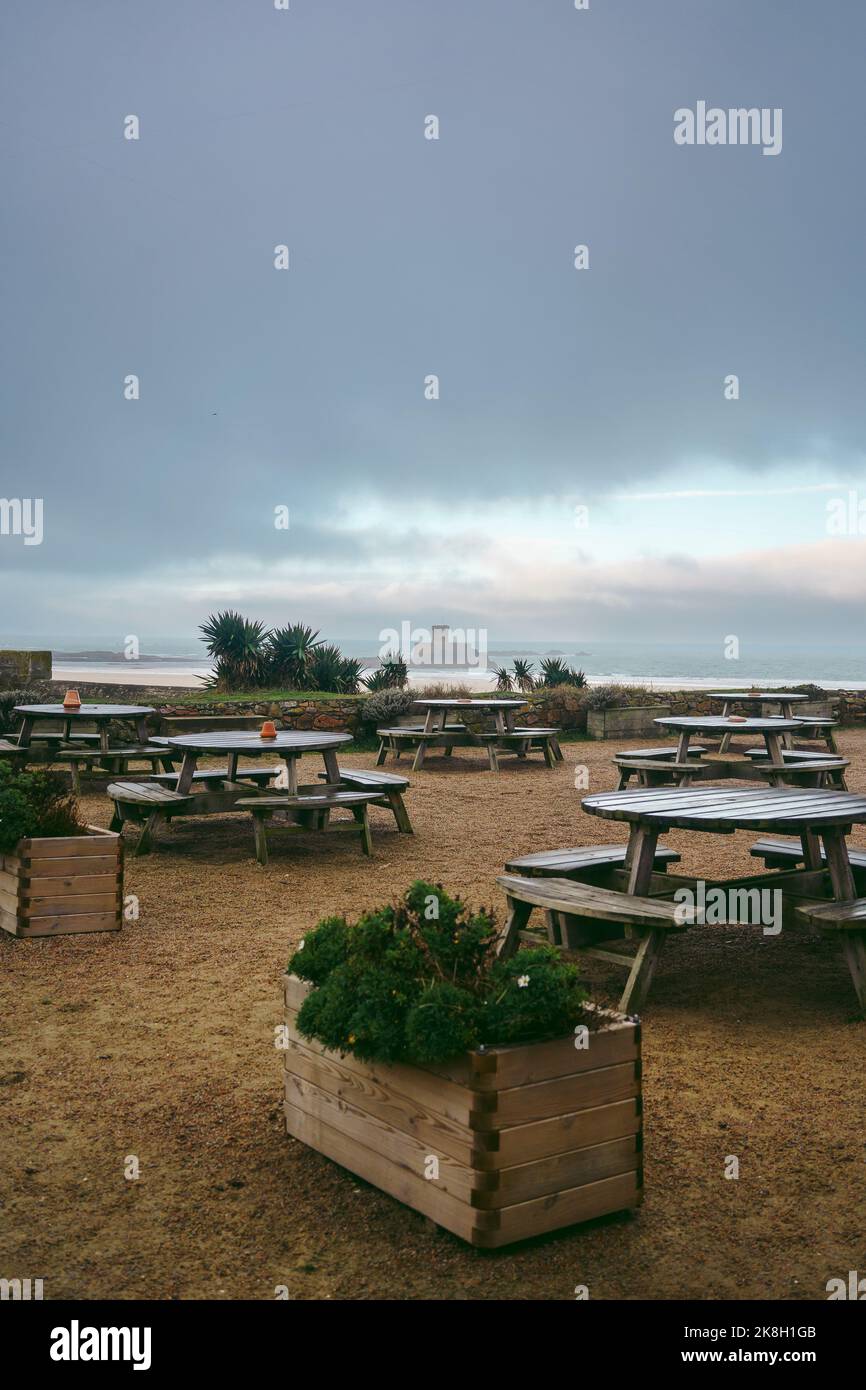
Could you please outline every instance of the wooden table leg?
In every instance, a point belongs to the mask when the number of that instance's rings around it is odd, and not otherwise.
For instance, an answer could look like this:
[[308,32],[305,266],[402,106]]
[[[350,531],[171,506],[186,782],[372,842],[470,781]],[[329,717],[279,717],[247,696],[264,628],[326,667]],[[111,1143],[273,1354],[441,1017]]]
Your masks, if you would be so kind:
[[853,874],[848,856],[845,835],[843,831],[836,827],[827,827],[820,832],[826,856],[834,898],[839,901],[848,901],[857,897]]
[[340,784],[340,773],[336,751],[332,749],[323,750],[323,758],[327,782],[333,784]]
[[430,707],[427,711],[424,729],[424,733],[431,733],[435,731],[436,725],[435,721],[440,716],[434,708]]
[[[780,701],[780,710],[782,717],[789,720],[793,718],[792,707],[790,702]],[[784,748],[791,749],[793,746],[793,737],[791,731],[786,731],[781,736],[781,741]]]
[[34,720],[31,716],[24,716],[22,724],[18,735],[17,746],[22,747],[30,747]]
[[[287,771],[287,792],[289,796],[296,796],[298,792],[297,757],[289,754],[285,754],[284,759]],[[326,770],[330,781],[330,770],[326,760],[325,764]]]
[[647,995],[664,939],[664,930],[654,929],[647,932],[640,941],[627,982],[619,1003],[620,1012],[627,1014],[631,1011],[637,1012],[642,1007]]
[[[837,828],[821,831],[835,899],[847,902],[857,897],[857,893],[846,846],[845,834]],[[866,1012],[866,934],[862,931],[843,930],[841,934],[843,952],[860,1008]]]
[[187,795],[190,789],[196,767],[198,755],[194,752],[186,751],[184,755],[183,761],[175,790],[181,795]]
[[145,745],[148,741],[147,715],[135,718],[135,723],[136,733],[140,744]]
[[[728,749],[733,736],[732,732],[726,732],[722,737],[719,748],[719,753],[725,753]],[[722,711],[721,717],[728,717],[731,706],[731,701],[724,701]]]
[[108,754],[110,745],[109,742],[109,728],[107,722],[104,721],[99,723],[98,727],[100,752],[103,754]]
[[626,860],[628,866],[629,876],[627,891],[630,895],[641,896],[646,895],[650,886],[658,837],[658,832],[646,825],[634,824],[631,830]]
[[[777,766],[783,763],[783,759],[779,741],[779,735],[770,730],[765,730],[765,742],[770,761]],[[785,786],[784,779],[782,773],[773,773],[769,779],[772,786]]]
[[817,835],[813,831],[804,830],[800,836],[804,857],[804,862],[806,870],[819,870],[824,867],[821,855],[820,846]]
[[691,735],[690,730],[685,730],[680,733],[677,750],[676,761],[682,763],[686,762]]

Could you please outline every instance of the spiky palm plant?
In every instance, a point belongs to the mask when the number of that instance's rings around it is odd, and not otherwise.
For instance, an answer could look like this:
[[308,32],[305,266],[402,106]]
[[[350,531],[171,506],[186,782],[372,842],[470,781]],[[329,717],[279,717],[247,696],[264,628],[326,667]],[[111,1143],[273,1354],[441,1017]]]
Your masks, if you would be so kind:
[[318,644],[312,653],[308,665],[309,688],[318,691],[339,692],[344,659],[338,647],[333,644]]
[[404,689],[408,682],[408,670],[406,661],[399,655],[389,655],[384,658],[380,666],[371,676],[364,679],[363,683],[366,688],[371,691],[386,689]]
[[513,664],[513,679],[520,691],[525,693],[533,690],[535,686],[535,680],[532,663],[528,659],[515,658]]
[[236,612],[229,610],[208,617],[207,621],[200,626],[209,654],[215,661],[215,672],[207,683],[217,688],[227,690],[246,690],[260,687],[266,679],[268,667],[266,645],[269,634],[261,622],[248,620]]
[[548,657],[541,660],[541,683],[545,686],[553,686],[568,683],[569,669],[567,663],[560,657]]
[[302,690],[308,687],[310,666],[315,652],[322,647],[318,632],[305,624],[295,623],[275,630],[270,634],[269,647],[270,674],[273,682],[286,688]]
[[502,692],[511,692],[513,688],[512,677],[507,668],[493,664],[491,669],[496,678],[496,690]]
[[339,693],[354,694],[358,693],[358,689],[362,667],[362,661],[352,658],[343,658],[339,675]]

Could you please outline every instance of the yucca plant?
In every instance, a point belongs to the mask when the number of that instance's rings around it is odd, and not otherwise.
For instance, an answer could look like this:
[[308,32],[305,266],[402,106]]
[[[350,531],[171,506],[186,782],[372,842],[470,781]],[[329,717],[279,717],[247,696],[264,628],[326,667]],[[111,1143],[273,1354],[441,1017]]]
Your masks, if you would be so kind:
[[513,664],[513,680],[519,690],[524,693],[534,690],[535,684],[532,664],[528,659],[515,658]]
[[344,659],[338,647],[333,644],[318,644],[312,653],[308,665],[309,688],[319,691],[339,692]]
[[511,692],[513,688],[512,677],[507,668],[493,664],[491,669],[496,678],[496,690],[500,692]]
[[227,690],[247,690],[259,687],[266,681],[268,670],[267,641],[269,634],[261,622],[249,620],[234,611],[228,610],[211,616],[200,627],[210,656],[215,659],[215,672],[207,683],[217,688]]
[[351,658],[343,658],[341,664],[338,689],[340,693],[351,694],[357,694],[362,667],[362,663],[359,659]]
[[408,667],[402,656],[390,655],[384,658],[379,668],[362,682],[367,690],[373,691],[387,689],[405,688],[408,682]]
[[559,685],[568,683],[570,673],[568,665],[561,657],[548,657],[542,659],[540,663],[541,669],[541,684],[545,686]]
[[275,684],[290,689],[302,690],[308,688],[310,665],[315,652],[322,646],[318,632],[305,624],[296,623],[274,630],[270,635],[268,649],[271,681]]

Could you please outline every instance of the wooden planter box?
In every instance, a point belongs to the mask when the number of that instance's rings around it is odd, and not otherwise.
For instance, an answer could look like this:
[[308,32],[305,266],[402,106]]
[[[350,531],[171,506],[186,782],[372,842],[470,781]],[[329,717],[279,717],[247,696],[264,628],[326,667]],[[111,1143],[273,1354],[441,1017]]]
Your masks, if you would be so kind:
[[477,1247],[498,1247],[609,1213],[637,1207],[642,1197],[640,1023],[612,1014],[610,1026],[590,1035],[588,1049],[576,1050],[573,1037],[535,1044],[500,1047],[468,1053],[444,1067],[429,1068],[361,1062],[301,1037],[296,1027],[297,1012],[311,986],[288,974],[284,978],[288,1041],[285,1071],[285,1112],[288,1133]]
[[654,722],[655,718],[664,717],[670,714],[670,705],[661,704],[650,706],[636,706],[587,711],[587,731],[590,737],[601,739],[627,737],[657,736],[662,732]]
[[122,924],[123,892],[123,852],[121,835],[95,827],[87,827],[86,833],[69,837],[21,839],[14,853],[0,856],[0,928],[19,937],[50,936],[75,932],[119,930]]

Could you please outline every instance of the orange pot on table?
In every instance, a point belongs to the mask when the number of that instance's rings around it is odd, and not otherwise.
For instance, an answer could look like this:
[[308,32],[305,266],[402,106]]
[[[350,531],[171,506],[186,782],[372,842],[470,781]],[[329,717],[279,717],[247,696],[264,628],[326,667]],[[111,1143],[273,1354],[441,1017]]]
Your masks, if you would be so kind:
[[260,735],[261,738],[276,738],[277,732],[275,725],[273,721],[268,720],[263,723],[261,728]]

